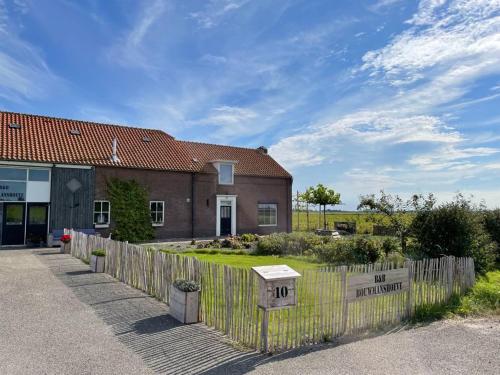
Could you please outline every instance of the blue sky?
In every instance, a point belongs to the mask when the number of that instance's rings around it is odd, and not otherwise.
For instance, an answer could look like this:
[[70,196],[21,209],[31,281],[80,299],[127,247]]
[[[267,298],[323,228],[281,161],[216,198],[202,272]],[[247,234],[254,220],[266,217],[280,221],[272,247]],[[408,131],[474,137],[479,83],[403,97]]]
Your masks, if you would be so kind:
[[194,1],[0,0],[0,109],[163,129],[177,138],[252,147],[263,146],[294,175],[294,190],[324,182],[340,192],[346,209],[354,208],[360,195],[384,190],[402,195],[433,192],[444,201],[460,191],[485,200],[490,207],[500,206],[500,0],[376,0],[346,1],[318,0],[220,0]]

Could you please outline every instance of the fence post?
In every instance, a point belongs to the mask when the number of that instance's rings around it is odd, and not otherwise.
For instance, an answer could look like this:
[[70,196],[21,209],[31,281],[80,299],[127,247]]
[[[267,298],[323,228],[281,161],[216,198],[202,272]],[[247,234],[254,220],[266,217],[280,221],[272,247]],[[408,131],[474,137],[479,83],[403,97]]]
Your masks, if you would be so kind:
[[408,267],[408,274],[409,286],[407,296],[407,317],[410,318],[413,316],[413,281],[414,268],[415,262],[413,261],[408,261],[404,263],[406,263]]
[[453,292],[454,273],[455,259],[453,256],[448,256],[450,257],[447,257],[447,284],[447,295],[448,299],[450,298]]
[[341,329],[340,331],[341,335],[344,335],[347,329],[348,315],[348,310],[347,287],[347,266],[342,266],[341,269],[341,279],[342,297],[342,301],[341,324]]
[[261,351],[265,353],[269,352],[268,339],[269,317],[270,311],[262,307],[263,314],[262,314],[261,335]]

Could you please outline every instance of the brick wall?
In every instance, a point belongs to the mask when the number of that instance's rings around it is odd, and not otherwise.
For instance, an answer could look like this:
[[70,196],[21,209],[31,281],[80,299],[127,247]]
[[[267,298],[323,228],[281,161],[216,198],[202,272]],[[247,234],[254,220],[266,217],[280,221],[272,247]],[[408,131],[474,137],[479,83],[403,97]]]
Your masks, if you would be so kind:
[[[164,226],[155,228],[157,239],[177,238],[181,237],[189,239],[192,235],[192,179],[194,175],[194,237],[214,236],[216,229],[216,195],[237,195],[237,233],[244,233],[250,232],[262,234],[279,231],[291,231],[291,179],[239,176],[235,176],[234,185],[218,185],[217,173],[201,173],[193,175],[191,173],[158,171],[120,168],[97,167],[95,179],[96,183],[95,200],[107,199],[106,181],[110,178],[117,178],[125,180],[134,179],[148,189],[150,200],[165,201],[165,221]],[[257,222],[257,203],[276,203],[278,207],[278,225],[274,227],[258,227]],[[110,229],[98,230],[104,235],[108,235]]]

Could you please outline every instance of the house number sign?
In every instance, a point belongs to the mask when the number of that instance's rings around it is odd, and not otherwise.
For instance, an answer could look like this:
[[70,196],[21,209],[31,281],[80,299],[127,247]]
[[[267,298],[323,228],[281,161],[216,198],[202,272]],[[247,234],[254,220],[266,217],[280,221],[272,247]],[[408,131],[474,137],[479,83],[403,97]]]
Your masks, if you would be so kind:
[[259,307],[260,307],[266,310],[271,309],[278,309],[297,305],[296,280],[301,275],[286,265],[280,265],[278,266],[271,266],[253,267],[253,271],[258,275],[259,283]]

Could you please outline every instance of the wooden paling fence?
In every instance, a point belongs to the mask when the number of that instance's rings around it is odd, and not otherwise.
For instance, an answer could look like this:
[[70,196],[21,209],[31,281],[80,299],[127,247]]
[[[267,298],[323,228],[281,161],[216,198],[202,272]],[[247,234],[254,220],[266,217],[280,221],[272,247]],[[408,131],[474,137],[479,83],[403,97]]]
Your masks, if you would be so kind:
[[[89,262],[91,252],[97,248],[106,249],[105,272],[117,279],[168,303],[170,284],[177,278],[193,279],[202,284],[200,318],[206,324],[222,332],[231,339],[249,348],[273,352],[321,342],[346,334],[352,334],[389,325],[394,325],[408,318],[421,306],[445,303],[453,294],[462,294],[475,283],[474,264],[472,258],[461,258],[447,257],[400,263],[384,263],[320,268],[312,270],[296,270],[302,274],[297,280],[298,305],[268,312],[269,318],[264,330],[261,323],[263,312],[257,305],[258,293],[257,275],[250,269],[238,268],[201,261],[193,257],[167,253],[105,238],[71,231],[71,255]],[[352,276],[374,272],[392,270],[402,268],[409,269],[409,291],[349,302],[346,295],[348,281]]]

